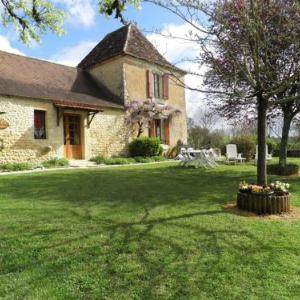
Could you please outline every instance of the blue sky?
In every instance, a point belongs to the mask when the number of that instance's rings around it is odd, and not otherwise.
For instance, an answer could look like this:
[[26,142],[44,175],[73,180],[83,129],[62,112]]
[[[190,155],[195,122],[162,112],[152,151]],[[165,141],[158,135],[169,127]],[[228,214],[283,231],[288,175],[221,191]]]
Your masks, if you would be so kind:
[[[29,48],[21,43],[11,28],[5,31],[2,27],[0,34],[6,37],[9,41],[12,47],[17,49],[26,55],[44,59],[50,59],[61,51],[66,48],[75,47],[79,44],[85,42],[95,43],[100,41],[106,34],[122,26],[119,20],[114,19],[113,17],[108,19],[97,12],[97,7],[93,1],[85,0],[60,0],[66,3],[62,6],[69,14],[64,27],[67,33],[60,37],[55,35],[50,32],[46,35],[42,37],[42,42],[39,44],[34,44]],[[181,24],[180,20],[170,13],[153,5],[145,3],[140,11],[129,6],[126,16],[130,20],[137,22],[138,27],[143,30],[150,30],[153,28],[162,28],[164,24]]]
[[[108,33],[122,26],[120,21],[110,18],[108,19],[97,12],[96,0],[52,0],[62,7],[70,14],[65,23],[66,34],[60,37],[50,33],[43,36],[40,44],[33,43],[31,47],[29,48],[18,41],[18,37],[12,28],[5,29],[0,26],[0,49],[6,51],[64,64],[74,66]],[[127,18],[137,23],[138,27],[142,30],[146,30],[150,31],[156,29],[166,32],[184,36],[190,28],[174,15],[161,8],[150,4],[144,3],[140,11],[130,7],[126,13]],[[185,42],[163,38],[161,35],[155,34],[145,33],[149,39],[168,60],[172,62],[178,62],[183,58],[197,55],[198,51],[197,46]],[[202,104],[201,95],[198,93],[187,91],[188,111],[190,115],[194,114]],[[186,80],[188,84],[194,86],[199,85],[199,79],[188,75]],[[183,62],[180,66],[186,69],[196,68]]]

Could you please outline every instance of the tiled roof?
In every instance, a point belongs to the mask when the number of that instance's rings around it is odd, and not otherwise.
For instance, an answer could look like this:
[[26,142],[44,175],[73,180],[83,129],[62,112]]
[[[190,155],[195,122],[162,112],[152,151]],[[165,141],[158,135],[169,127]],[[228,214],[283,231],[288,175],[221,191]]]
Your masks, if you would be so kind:
[[170,63],[164,58],[147,38],[139,31],[137,27],[132,24],[129,24],[105,36],[103,40],[98,44],[94,48],[78,65],[78,67],[83,69],[87,69],[102,62],[119,55],[129,55],[161,66],[177,70],[177,71],[184,72],[176,67]]
[[69,67],[57,64],[0,51],[0,95],[28,97],[38,99],[56,100],[73,103],[77,103],[78,107],[82,104],[103,107],[122,108],[121,101],[109,92],[106,87],[97,85],[93,80],[88,73],[81,69]]

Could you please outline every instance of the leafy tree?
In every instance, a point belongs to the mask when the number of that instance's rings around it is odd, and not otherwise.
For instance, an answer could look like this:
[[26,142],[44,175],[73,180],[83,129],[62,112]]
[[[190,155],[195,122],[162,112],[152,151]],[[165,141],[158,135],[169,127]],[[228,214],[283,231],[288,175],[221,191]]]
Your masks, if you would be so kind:
[[209,131],[209,129],[198,126],[197,126],[190,128],[188,131],[188,144],[194,148],[196,149],[207,148],[218,148],[222,150],[229,141],[229,139],[228,135],[226,135],[224,131],[215,130],[213,131]]
[[139,0],[101,0],[103,1],[99,1],[99,7],[100,13],[102,13],[108,16],[112,16],[114,13],[115,18],[120,19],[122,23],[126,23],[123,14],[126,8],[126,4],[128,4],[132,5],[137,8],[138,8],[141,1]]
[[170,106],[166,105],[159,104],[148,100],[144,101],[130,101],[125,105],[126,109],[126,116],[125,120],[128,125],[132,128],[133,132],[137,132],[137,137],[140,137],[143,132],[148,128],[150,121],[157,119],[168,118],[168,117],[181,114],[181,111]]
[[62,24],[66,13],[56,8],[51,2],[44,0],[0,0],[0,16],[2,25],[7,27],[9,24],[13,24],[22,42],[28,45],[33,40],[40,41],[40,36],[46,33],[48,29],[57,34],[63,34]]
[[[59,35],[64,34],[63,23],[67,13],[60,8],[57,7],[57,1],[39,0],[0,0],[0,24],[6,27],[12,24],[19,35],[20,40],[28,46],[32,40],[39,42],[42,36],[49,30]],[[113,15],[124,23],[126,22],[123,16],[127,4],[133,5],[135,8],[139,8],[140,0],[99,0],[98,3],[99,12],[108,16]]]
[[199,126],[197,126],[190,128],[188,131],[188,144],[194,148],[197,149],[199,149],[203,147],[205,148],[209,146],[210,144],[209,131],[207,128],[203,128]]

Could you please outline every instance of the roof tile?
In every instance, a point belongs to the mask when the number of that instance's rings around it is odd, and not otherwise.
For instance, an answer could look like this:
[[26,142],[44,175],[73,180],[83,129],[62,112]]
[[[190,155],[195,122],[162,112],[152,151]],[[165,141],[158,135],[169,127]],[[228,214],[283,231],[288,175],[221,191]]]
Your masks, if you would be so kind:
[[100,107],[109,107],[122,108],[121,101],[109,92],[107,88],[95,83],[88,73],[83,70],[35,59],[0,51],[0,95],[19,96],[28,97],[38,99],[57,100],[66,101],[96,105]]
[[167,61],[158,51],[148,39],[139,31],[137,27],[132,24],[129,24],[105,36],[103,40],[98,44],[94,48],[78,65],[78,67],[83,69],[87,69],[93,66],[116,56],[121,55],[128,55],[153,63],[182,72],[184,72],[172,64]]

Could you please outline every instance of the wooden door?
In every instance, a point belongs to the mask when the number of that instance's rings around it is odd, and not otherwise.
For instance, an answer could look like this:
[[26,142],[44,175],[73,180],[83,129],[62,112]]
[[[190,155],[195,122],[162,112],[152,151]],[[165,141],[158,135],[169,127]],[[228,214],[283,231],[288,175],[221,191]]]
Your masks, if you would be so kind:
[[81,116],[79,115],[64,114],[64,153],[66,158],[69,159],[82,159],[82,149],[81,128]]

